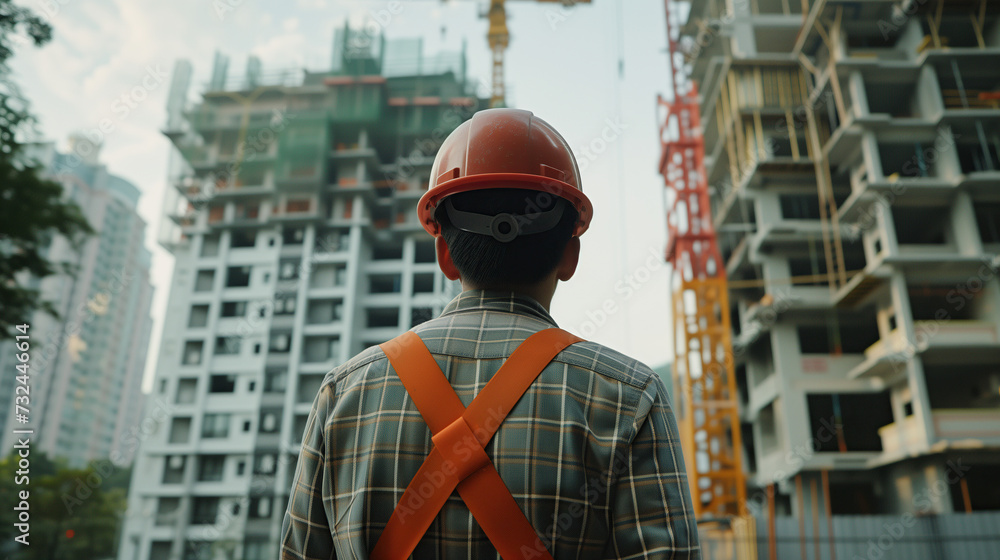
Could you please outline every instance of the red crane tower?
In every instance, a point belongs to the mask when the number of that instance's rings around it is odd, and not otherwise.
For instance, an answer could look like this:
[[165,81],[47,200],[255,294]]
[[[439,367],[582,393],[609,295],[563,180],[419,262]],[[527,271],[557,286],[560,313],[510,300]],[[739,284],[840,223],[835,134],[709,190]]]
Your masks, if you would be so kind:
[[669,101],[660,96],[656,103],[664,116],[660,129],[661,156],[658,164],[667,190],[668,239],[665,258],[672,266],[671,284],[673,308],[675,406],[696,515],[700,521],[740,516],[746,499],[746,488],[741,455],[741,438],[737,392],[732,351],[727,283],[712,219],[706,174],[703,161],[705,152],[701,126],[697,85],[688,78],[687,64],[679,42],[682,15],[677,1],[665,0],[668,42],[673,94]]

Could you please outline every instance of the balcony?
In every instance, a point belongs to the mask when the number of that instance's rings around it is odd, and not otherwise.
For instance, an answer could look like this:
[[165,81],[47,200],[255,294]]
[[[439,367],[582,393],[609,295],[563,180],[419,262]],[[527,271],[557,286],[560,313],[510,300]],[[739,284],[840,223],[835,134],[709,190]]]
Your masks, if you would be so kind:
[[195,140],[190,138],[183,138],[177,141],[175,145],[181,155],[190,166],[195,169],[210,167],[214,164],[210,149],[206,146]]
[[927,437],[922,424],[918,422],[916,417],[911,415],[902,420],[887,425],[877,430],[882,442],[883,452],[881,459],[886,462],[926,453],[929,447]]
[[939,443],[946,440],[951,445],[962,443],[972,446],[995,446],[1000,445],[1000,414],[996,410],[986,409],[937,409],[932,411],[934,429]]
[[879,463],[885,463],[905,458],[929,453],[940,448],[955,447],[979,447],[1000,445],[1000,415],[994,410],[978,409],[933,409],[931,415],[935,435],[929,439],[922,423],[918,422],[916,416],[909,416],[903,420],[892,423],[879,429],[883,450]]
[[995,323],[986,321],[972,320],[948,320],[944,321],[914,321],[914,327],[919,339],[927,341],[927,348],[966,348],[995,347],[1000,341]]
[[853,367],[848,373],[848,378],[852,379],[882,377],[887,377],[903,371],[905,364],[912,352],[908,348],[908,344],[903,333],[900,329],[896,329],[887,336],[881,338],[864,351],[862,362]]

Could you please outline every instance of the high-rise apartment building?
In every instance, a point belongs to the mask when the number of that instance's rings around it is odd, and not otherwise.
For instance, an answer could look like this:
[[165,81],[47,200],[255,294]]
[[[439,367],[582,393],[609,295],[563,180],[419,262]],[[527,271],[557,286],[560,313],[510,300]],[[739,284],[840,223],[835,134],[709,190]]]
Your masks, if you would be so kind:
[[[128,431],[139,422],[143,399],[141,386],[152,322],[149,314],[152,295],[149,273],[152,255],[145,247],[145,223],[136,211],[141,191],[131,183],[110,173],[97,159],[101,147],[81,136],[70,137],[70,153],[59,153],[52,143],[29,145],[25,154],[43,167],[46,178],[62,184],[64,197],[77,203],[96,233],[76,248],[63,237],[54,236],[42,253],[53,263],[70,263],[76,270],[74,275],[56,274],[40,279],[26,279],[40,290],[41,299],[51,301],[61,316],[59,320],[37,311],[29,323],[31,350],[29,423],[20,424],[14,410],[14,375],[0,375],[0,424],[3,455],[17,442],[13,429],[33,429],[32,449],[67,460],[72,467],[83,467],[88,461],[109,458],[121,466],[131,462],[135,447],[128,444]],[[0,351],[0,370],[14,372],[13,347]]]
[[242,78],[228,79],[226,57],[217,56],[211,79],[197,104],[186,103],[191,66],[182,61],[175,67],[166,133],[182,156],[165,209],[169,218],[161,240],[177,257],[153,392],[166,413],[144,440],[136,465],[119,556],[124,560],[236,558],[253,560],[277,558],[277,539],[306,419],[325,374],[358,352],[439,314],[458,288],[437,270],[433,241],[417,222],[416,203],[427,186],[436,146],[481,104],[465,77],[464,53],[423,56],[419,41],[391,41],[347,28],[336,33],[331,71],[266,74],[252,57]]
[[[712,212],[730,284],[737,377],[742,410],[745,467],[756,490],[776,484],[776,511],[792,517],[788,557],[800,555],[796,532],[808,539],[828,536],[827,522],[804,521],[816,515],[942,514],[1000,510],[1000,322],[1000,189],[1000,4],[982,1],[851,2],[835,0],[694,0],[674,23],[685,37],[691,74],[699,86],[708,183],[712,186]],[[934,527],[910,525],[906,535],[933,533]],[[751,492],[758,506],[766,502],[766,491]],[[943,547],[941,558],[962,557]],[[868,543],[856,538],[862,556]]]

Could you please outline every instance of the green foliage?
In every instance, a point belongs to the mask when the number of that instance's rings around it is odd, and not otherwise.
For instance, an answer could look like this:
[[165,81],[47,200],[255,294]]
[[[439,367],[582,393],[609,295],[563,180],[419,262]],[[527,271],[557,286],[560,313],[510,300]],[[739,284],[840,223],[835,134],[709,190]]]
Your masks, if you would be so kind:
[[[122,479],[127,480],[129,470],[113,469],[110,462],[101,462],[83,469],[67,468],[63,462],[52,462],[40,453],[33,451],[29,454],[29,479],[27,484],[16,485],[19,458],[15,452],[0,461],[0,508],[9,514],[19,502],[19,491],[28,490],[30,519],[29,546],[22,545],[12,540],[21,532],[11,523],[0,524],[0,555],[9,560],[95,560],[113,557],[117,547],[118,533],[127,504],[126,499],[127,487],[120,487]],[[73,531],[71,539],[66,531]]]
[[54,233],[62,234],[76,249],[93,230],[76,204],[70,200],[62,200],[62,186],[40,178],[41,169],[34,163],[25,160],[19,138],[35,124],[27,103],[10,77],[7,61],[12,56],[14,42],[26,36],[38,47],[51,39],[52,30],[50,25],[27,8],[17,6],[10,0],[0,0],[0,310],[0,340],[12,336],[12,326],[28,321],[33,311],[41,310],[58,318],[58,313],[50,302],[40,300],[38,290],[18,282],[28,277],[43,278],[57,272],[71,274],[76,272],[70,263],[49,263],[43,252]]

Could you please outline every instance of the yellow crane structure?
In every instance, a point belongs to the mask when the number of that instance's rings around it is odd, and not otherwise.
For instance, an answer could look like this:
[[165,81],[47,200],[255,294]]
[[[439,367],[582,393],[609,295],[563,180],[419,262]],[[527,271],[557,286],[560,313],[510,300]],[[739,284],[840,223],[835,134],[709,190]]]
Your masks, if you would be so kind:
[[[504,75],[504,62],[505,52],[509,44],[510,36],[507,24],[506,0],[490,0],[489,8],[483,15],[488,19],[489,25],[487,36],[488,43],[491,50],[492,66],[492,87],[490,101],[490,108],[502,107],[506,106]],[[571,6],[585,3],[589,4],[592,0],[529,0],[544,3],[559,3],[565,6]]]
[[[666,259],[672,266],[671,278],[674,342],[675,409],[690,484],[694,510],[701,531],[713,533],[732,543],[734,533],[746,532],[753,524],[745,514],[746,482],[743,468],[740,417],[731,338],[730,313],[725,265],[721,258],[711,213],[697,84],[688,78],[688,65],[679,42],[684,13],[676,0],[665,0],[668,52],[673,94],[670,100],[659,98],[657,104],[663,115],[660,128],[661,155],[659,165],[667,193],[667,214],[668,236]],[[753,558],[755,553],[737,546],[735,550],[713,552],[705,557]]]

